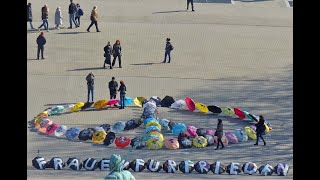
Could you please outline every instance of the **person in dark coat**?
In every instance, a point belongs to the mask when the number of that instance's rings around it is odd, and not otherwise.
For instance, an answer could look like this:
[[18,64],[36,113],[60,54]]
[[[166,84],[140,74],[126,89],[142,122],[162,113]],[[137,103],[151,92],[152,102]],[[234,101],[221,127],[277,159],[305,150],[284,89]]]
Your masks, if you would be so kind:
[[262,134],[264,134],[266,129],[265,125],[265,121],[263,116],[261,115],[260,114],[259,119],[260,119],[258,123],[254,126],[256,126],[256,133],[257,137],[256,142],[254,145],[258,145],[259,139],[260,137],[264,143],[264,146],[266,146],[266,143],[263,137],[262,138]]
[[95,77],[91,71],[87,76],[86,78],[87,84],[88,94],[87,98],[87,102],[89,102],[90,96],[90,91],[91,93],[92,102],[94,102],[94,81]]
[[121,106],[119,109],[124,109],[125,105],[125,99],[126,91],[126,87],[123,81],[121,80],[120,82],[120,86],[118,91],[120,92],[120,98],[121,104],[120,102]]
[[73,0],[70,0],[70,4],[68,9],[69,19],[70,27],[69,25],[68,29],[72,29],[72,22],[74,23],[75,27],[78,27],[76,21],[75,22],[75,17],[77,9],[76,5],[73,3]]
[[41,12],[42,13],[41,16],[43,22],[38,28],[40,32],[40,29],[43,25],[47,31],[48,32],[49,32],[48,23],[48,19],[49,9],[47,5],[44,5],[44,7],[42,7]]
[[118,84],[116,80],[115,82],[115,77],[112,77],[112,79],[108,84],[108,86],[110,94],[110,99],[116,99],[117,92],[118,86]]
[[84,13],[82,8],[81,8],[79,4],[77,4],[76,7],[76,13],[75,20],[77,24],[78,25],[75,27],[80,27],[80,19],[82,15],[83,17],[83,13]]
[[190,2],[191,3],[192,11],[194,11],[194,9],[193,0],[187,0],[187,11],[189,7]]
[[220,149],[223,149],[224,147],[224,145],[221,139],[222,139],[223,135],[223,124],[221,119],[218,119],[218,122],[215,134],[215,137],[216,135],[218,140],[217,145],[218,146],[214,149],[216,150],[219,148],[220,142],[222,146]]
[[31,3],[28,3],[27,6],[27,22],[31,23],[30,24],[31,29],[35,29],[33,26],[32,21],[33,17],[32,19],[32,12]]
[[105,59],[103,67],[105,68],[105,64],[109,64],[110,65],[110,69],[113,69],[111,64],[111,60],[112,48],[109,40],[107,44],[104,48],[104,55]]
[[170,41],[170,38],[167,38],[166,41],[165,51],[165,55],[163,63],[166,63],[166,58],[168,55],[169,59],[168,63],[170,63],[171,59],[171,55],[170,54],[173,49],[173,47]]
[[37,59],[39,59],[40,51],[41,53],[42,60],[43,59],[45,59],[43,54],[44,50],[44,45],[46,44],[46,40],[44,36],[44,34],[42,31],[39,36],[37,38],[36,42],[38,46],[37,53]]
[[118,57],[119,64],[119,68],[122,68],[121,63],[122,50],[121,48],[120,41],[118,40],[116,40],[115,44],[113,46],[113,55],[114,59],[113,57],[112,68],[115,64],[116,58]]

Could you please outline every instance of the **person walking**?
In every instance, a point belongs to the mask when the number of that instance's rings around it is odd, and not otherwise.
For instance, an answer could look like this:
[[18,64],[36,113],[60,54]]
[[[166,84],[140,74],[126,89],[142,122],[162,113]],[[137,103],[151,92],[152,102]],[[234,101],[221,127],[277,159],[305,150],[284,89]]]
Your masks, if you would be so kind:
[[111,60],[112,48],[109,40],[107,44],[104,48],[104,55],[105,59],[103,67],[105,68],[105,64],[109,64],[110,65],[110,69],[113,69],[111,65]]
[[44,45],[46,44],[46,40],[44,36],[44,32],[41,32],[39,36],[37,37],[36,42],[38,46],[37,53],[37,59],[39,59],[40,51],[41,53],[41,58],[44,59],[45,59],[43,54],[44,52]]
[[122,79],[120,82],[120,86],[118,91],[120,92],[120,101],[121,107],[118,109],[124,109],[125,105],[125,99],[126,91],[126,87]]
[[77,27],[80,27],[80,17],[83,16],[84,13],[82,8],[81,8],[79,4],[77,4],[76,7],[76,15],[75,20],[77,24],[76,28]]
[[192,11],[194,11],[194,9],[193,0],[187,0],[187,10],[189,9],[189,5],[191,2]]
[[41,10],[42,14],[41,17],[43,22],[38,28],[39,32],[41,28],[43,25],[47,31],[48,32],[49,32],[48,23],[48,19],[49,9],[47,5],[44,5],[44,8],[43,6]]
[[72,29],[72,21],[74,24],[76,28],[77,26],[75,19],[76,10],[76,6],[73,2],[73,0],[70,0],[70,4],[68,10],[69,15],[69,19],[70,27],[69,25],[68,29]]
[[55,21],[56,27],[55,27],[58,31],[60,29],[59,26],[60,25],[62,25],[62,21],[63,17],[62,18],[61,8],[59,7],[57,7],[55,14]]
[[97,32],[101,32],[100,31],[98,27],[97,18],[98,20],[97,6],[94,6],[92,11],[91,14],[90,18],[91,22],[91,23],[87,29],[87,32],[90,32],[90,28],[91,28],[93,24],[95,24],[96,30]]
[[115,77],[112,77],[112,79],[108,84],[108,86],[110,94],[110,99],[116,99],[117,92],[118,86],[118,84],[116,80],[115,82]]
[[32,21],[33,17],[32,19],[32,12],[31,3],[28,3],[27,6],[27,22],[29,22],[31,29],[35,29],[33,26]]
[[265,133],[265,129],[266,130],[264,117],[261,115],[260,114],[259,119],[258,123],[254,126],[256,126],[256,133],[257,137],[256,142],[254,145],[258,145],[259,139],[260,137],[264,143],[264,146],[266,146],[266,143],[263,137],[261,136]]
[[167,38],[166,41],[165,51],[165,55],[163,63],[166,63],[166,59],[167,55],[169,59],[168,63],[170,63],[171,59],[171,55],[170,54],[173,49],[173,47],[170,41],[170,38]]
[[94,101],[94,81],[95,77],[91,71],[87,76],[86,78],[87,84],[88,93],[87,98],[87,102],[89,102],[90,98],[90,92],[91,94],[91,98],[93,103]]
[[220,149],[223,149],[224,147],[224,145],[221,139],[222,139],[223,135],[223,124],[221,119],[218,119],[218,122],[217,127],[215,133],[215,137],[216,135],[218,140],[217,145],[218,146],[214,149],[216,150],[219,148],[220,142],[222,146]]

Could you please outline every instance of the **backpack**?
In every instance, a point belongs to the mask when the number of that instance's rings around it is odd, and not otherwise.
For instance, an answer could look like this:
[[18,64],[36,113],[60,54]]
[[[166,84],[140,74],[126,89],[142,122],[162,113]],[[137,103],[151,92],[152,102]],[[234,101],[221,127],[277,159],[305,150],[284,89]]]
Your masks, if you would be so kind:
[[78,11],[78,15],[81,16],[85,15],[84,14],[83,10],[80,8]]
[[173,50],[174,48],[171,43],[170,49]]

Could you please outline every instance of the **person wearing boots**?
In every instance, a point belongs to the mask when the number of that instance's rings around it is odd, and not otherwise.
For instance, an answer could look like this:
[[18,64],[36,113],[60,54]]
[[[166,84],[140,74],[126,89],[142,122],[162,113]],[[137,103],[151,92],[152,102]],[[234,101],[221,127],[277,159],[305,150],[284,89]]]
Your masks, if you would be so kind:
[[28,3],[27,6],[27,22],[31,23],[30,24],[31,29],[35,29],[33,26],[32,21],[33,17],[32,19],[32,12],[31,3]]
[[163,63],[166,63],[166,59],[167,55],[169,59],[168,63],[170,63],[171,59],[171,55],[170,54],[173,49],[173,47],[170,41],[170,38],[167,38],[166,41],[165,51],[165,55]]
[[104,48],[104,55],[105,59],[103,67],[105,68],[105,64],[109,64],[110,65],[110,69],[112,69],[111,62],[112,47],[111,46],[110,42],[109,40],[107,44]]
[[257,137],[256,142],[254,145],[258,145],[259,139],[260,137],[264,143],[264,146],[266,146],[266,143],[263,137],[262,138],[262,134],[264,134],[266,129],[265,125],[265,121],[263,116],[261,115],[260,114],[259,119],[260,119],[258,123],[254,126],[256,126],[256,133]]
[[218,122],[217,127],[215,133],[215,137],[216,135],[218,140],[217,145],[218,146],[214,149],[216,150],[219,148],[220,142],[222,146],[220,149],[223,149],[224,147],[224,145],[221,139],[222,139],[223,135],[223,124],[221,119],[218,119]]
[[114,58],[112,64],[112,68],[115,64],[117,56],[118,58],[119,64],[119,68],[122,68],[121,63],[122,50],[121,48],[120,41],[118,40],[116,40],[115,44],[113,46],[113,56]]
[[187,0],[187,11],[189,7],[190,2],[191,3],[192,11],[194,11],[194,9],[193,0]]

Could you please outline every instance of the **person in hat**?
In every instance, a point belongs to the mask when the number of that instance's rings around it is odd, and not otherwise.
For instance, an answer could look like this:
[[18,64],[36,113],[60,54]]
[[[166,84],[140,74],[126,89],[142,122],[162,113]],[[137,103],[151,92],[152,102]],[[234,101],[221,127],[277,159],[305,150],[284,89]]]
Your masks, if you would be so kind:
[[40,51],[41,53],[42,60],[43,59],[45,59],[43,54],[44,50],[44,46],[46,43],[46,38],[44,36],[44,32],[41,32],[39,36],[37,38],[36,42],[38,46],[37,53],[37,59],[39,59]]
[[92,11],[91,13],[90,20],[91,18],[91,23],[87,29],[87,32],[90,32],[90,29],[94,23],[95,25],[97,33],[98,32],[100,32],[100,30],[99,30],[97,21],[98,19],[97,6],[94,6]]
[[118,58],[119,64],[119,68],[122,68],[121,63],[122,49],[121,50],[120,40],[116,40],[115,44],[113,46],[113,55],[114,59],[113,57],[112,68],[115,64],[117,56]]
[[266,143],[263,137],[261,136],[265,133],[265,129],[266,130],[264,117],[261,115],[260,114],[259,119],[258,123],[254,126],[256,126],[256,133],[257,137],[256,142],[254,145],[258,145],[259,139],[260,137],[261,139],[264,143],[264,146],[266,146]]
[[39,32],[41,28],[43,25],[47,31],[48,32],[49,32],[48,23],[48,19],[49,9],[47,5],[44,5],[41,10],[42,13],[41,16],[43,22],[38,28]]
[[103,67],[105,68],[105,64],[109,64],[110,65],[110,69],[113,69],[111,64],[111,60],[112,48],[109,40],[107,44],[104,48],[104,55],[105,59]]
[[32,21],[33,17],[32,19],[32,12],[31,3],[28,3],[27,6],[27,22],[31,23],[30,24],[31,29],[35,29],[33,26]]
[[61,8],[59,7],[57,7],[55,14],[55,18],[56,30],[57,28],[59,31],[59,28],[60,30],[59,25],[62,25],[62,21],[63,17],[62,18]]
[[116,99],[117,92],[118,86],[118,84],[116,80],[115,82],[115,77],[112,77],[112,79],[108,84],[109,91],[110,95],[110,99]]
[[223,124],[221,119],[218,119],[218,122],[217,127],[215,133],[215,137],[216,135],[218,140],[217,145],[218,146],[214,149],[216,150],[218,149],[220,144],[223,146],[219,149],[223,149],[224,147],[224,145],[221,139],[222,139],[223,135]]
[[124,109],[125,105],[125,99],[126,91],[126,87],[123,80],[120,81],[120,86],[118,91],[120,92],[120,98],[121,104],[120,102],[121,106],[119,109]]
[[68,29],[72,29],[72,21],[77,28],[77,24],[75,20],[76,10],[77,10],[76,6],[73,2],[73,0],[70,0],[70,4],[68,10],[69,15],[69,19],[70,27],[69,25]]
[[187,0],[187,11],[189,7],[190,2],[191,3],[192,11],[194,11],[194,9],[193,0]]
[[94,101],[94,81],[95,77],[93,73],[91,71],[87,76],[86,78],[87,84],[88,93],[87,98],[87,102],[89,102],[90,98],[90,92],[91,94],[91,98],[93,103]]
[[170,41],[170,38],[167,38],[166,41],[165,51],[165,55],[163,63],[166,63],[166,59],[167,55],[169,59],[168,63],[170,63],[171,59],[171,55],[170,54],[173,49],[173,47]]

